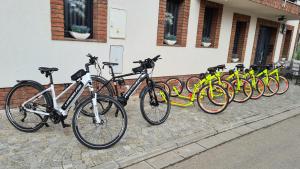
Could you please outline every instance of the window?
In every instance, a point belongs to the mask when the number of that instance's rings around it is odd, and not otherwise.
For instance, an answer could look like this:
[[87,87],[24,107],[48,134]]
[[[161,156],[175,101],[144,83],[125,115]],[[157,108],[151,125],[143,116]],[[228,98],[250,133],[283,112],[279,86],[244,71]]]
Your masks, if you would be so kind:
[[219,4],[217,3],[204,0],[201,0],[200,5],[200,11],[199,15],[198,24],[197,38],[196,47],[205,47],[218,48],[219,38],[223,8],[223,4]]
[[[160,46],[179,46],[183,47],[186,46],[187,33],[188,25],[189,12],[190,4],[190,0],[160,0],[159,15],[158,22],[157,41],[157,45]],[[170,42],[174,42],[175,43],[170,43]]]
[[106,42],[107,40],[107,0],[50,0],[51,10],[51,24],[52,40],[79,40],[72,38],[70,32],[72,29],[72,25],[74,30],[75,29],[74,25],[78,25],[76,29],[81,31],[90,33],[89,39],[85,40],[81,40],[79,41]]
[[232,27],[231,32],[231,36],[229,50],[227,62],[230,63],[235,62],[239,62],[243,63],[244,62],[245,52],[247,44],[247,40],[250,22],[251,17],[249,16],[235,13],[233,17]]
[[175,36],[177,35],[177,31],[178,15],[180,3],[180,0],[167,0],[166,18],[170,19],[169,20],[165,22],[165,36],[167,36],[169,34]]
[[205,10],[204,21],[203,32],[202,37],[205,38],[210,38],[211,36],[212,22],[214,11],[214,9],[212,8],[207,7]]
[[[92,35],[93,21],[93,1],[91,0],[64,0],[64,27],[65,37],[72,37],[69,32],[72,31],[72,26],[82,26],[86,27],[89,31],[88,32]],[[92,38],[93,37],[91,36],[88,38]]]
[[285,58],[285,60],[288,60],[291,44],[292,38],[294,27],[289,25],[287,25],[287,29],[286,32],[283,37],[282,45],[281,50],[280,59]]

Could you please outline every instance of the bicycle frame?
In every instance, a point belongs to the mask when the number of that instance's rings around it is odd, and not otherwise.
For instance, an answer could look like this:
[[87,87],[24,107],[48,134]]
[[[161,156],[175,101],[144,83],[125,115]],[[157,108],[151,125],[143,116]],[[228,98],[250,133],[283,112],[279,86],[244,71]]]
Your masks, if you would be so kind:
[[[176,87],[173,87],[173,89],[180,99],[188,100],[189,102],[186,103],[186,104],[173,101],[171,101],[171,104],[176,106],[185,107],[193,106],[196,99],[196,95],[199,91],[199,90],[203,84],[209,84],[210,88],[210,92],[212,97],[214,97],[214,94],[212,90],[212,81],[215,77],[216,79],[215,75],[212,75],[208,74],[204,79],[200,81],[196,84],[194,86],[193,93],[188,96],[181,95]],[[205,94],[202,95],[206,95],[206,92]]]
[[241,90],[241,84],[240,75],[240,71],[239,70],[235,70],[233,74],[229,75],[230,76],[225,79],[229,81],[232,80],[235,76],[237,80],[237,89],[235,90]]
[[[98,94],[94,93],[94,90],[92,86],[92,81],[90,73],[86,73],[86,75],[84,75],[80,81],[74,82],[66,89],[56,97],[55,89],[54,84],[50,83],[50,87],[39,93],[22,104],[22,105],[26,111],[42,115],[50,115],[50,113],[45,113],[47,112],[33,110],[26,108],[26,104],[39,98],[44,94],[47,92],[51,92],[52,99],[53,103],[53,108],[57,111],[61,113],[61,115],[66,116],[68,115],[68,111],[70,108],[80,96],[83,92],[86,87],[88,87],[90,92],[94,95],[92,102],[93,102],[93,109],[97,123],[100,123],[100,120],[98,110],[95,105],[96,105],[97,101],[97,95]],[[67,91],[71,90],[71,88],[76,85],[77,85],[75,89],[62,106],[58,106],[58,99],[65,95]]]

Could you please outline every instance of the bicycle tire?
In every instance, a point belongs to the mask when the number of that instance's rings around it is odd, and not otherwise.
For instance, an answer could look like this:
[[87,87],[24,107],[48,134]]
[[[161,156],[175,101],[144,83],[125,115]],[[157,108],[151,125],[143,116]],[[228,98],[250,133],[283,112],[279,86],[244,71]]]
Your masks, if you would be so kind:
[[[100,95],[106,95],[112,97],[114,96],[114,90],[111,84],[110,83],[106,84],[109,81],[104,78],[100,76],[92,76],[93,87],[95,92]],[[86,111],[84,111],[83,114],[86,114],[84,115],[92,117],[95,115],[91,114],[90,114]],[[112,104],[111,102],[108,102],[107,108],[106,108],[107,110],[111,108]],[[79,98],[76,104],[77,105],[79,105],[77,104],[86,98],[84,97],[80,99]],[[102,88],[103,84],[104,86],[105,84],[107,85]],[[101,88],[101,92],[100,90]]]
[[[265,87],[266,88],[264,83],[260,78],[256,78],[257,81],[255,86],[253,88],[252,82],[252,78],[248,78],[247,80],[251,83],[253,89],[253,93],[251,97],[251,99],[256,100],[262,97],[265,91]],[[258,94],[255,93],[257,92]]]
[[170,87],[169,86],[166,82],[162,81],[158,81],[154,83],[162,87],[167,91],[168,95],[170,95],[171,91]]
[[189,77],[186,82],[186,88],[189,93],[193,93],[194,92],[194,88],[195,84],[198,84],[201,79],[200,78],[196,76],[191,76],[193,77]]
[[[118,101],[111,97],[110,96],[98,95],[97,98],[99,104],[99,101],[112,102],[113,105],[115,105],[118,111],[118,116],[122,115],[121,116],[122,120],[122,125],[121,129],[116,136],[116,137],[107,142],[102,144],[92,143],[85,137],[82,136],[84,135],[80,132],[78,124],[78,120],[80,117],[80,113],[83,108],[90,103],[92,103],[92,97],[87,98],[80,103],[77,107],[73,116],[72,123],[73,132],[78,141],[85,146],[92,149],[106,149],[111,147],[120,141],[120,140],[124,135],[126,131],[127,127],[127,114],[124,108]],[[116,117],[114,110],[110,113],[115,117]],[[111,115],[110,114],[106,112],[107,113],[101,113],[105,116]],[[85,115],[81,117],[83,117],[92,118]],[[94,123],[94,120],[90,120],[87,120]],[[100,127],[95,124],[91,124],[97,126],[95,127]],[[103,123],[106,121],[102,120],[101,122]],[[102,134],[104,130],[101,129]],[[96,137],[94,134],[92,137]],[[100,124],[98,125],[102,125],[104,124]]]
[[165,82],[169,85],[169,86],[171,90],[170,95],[172,97],[177,97],[178,95],[178,94],[174,92],[174,86],[178,91],[180,95],[183,91],[184,85],[182,81],[177,78],[174,77],[169,79]]
[[[279,88],[276,94],[279,95],[281,95],[287,92],[289,88],[289,82],[285,77],[281,76],[279,76],[279,82],[278,80],[279,86]],[[282,81],[282,79],[285,85],[283,89],[284,90],[280,90],[281,85],[282,86],[280,82]]]
[[[13,102],[15,102],[14,98],[11,97],[13,97],[15,92],[18,92],[19,89],[23,87],[29,87],[33,88],[30,92],[32,92],[35,88],[38,92],[29,97],[22,100],[26,101],[37,94],[45,90],[45,88],[40,84],[36,82],[32,81],[25,81],[16,85],[11,89],[6,98],[5,109],[6,111],[6,115],[10,123],[17,129],[24,132],[34,132],[38,130],[44,126],[47,121],[49,117],[50,116],[46,116],[42,117],[42,116],[38,114],[34,113],[31,114],[37,115],[41,120],[41,122],[37,122],[39,123],[33,127],[27,127],[23,126],[17,122],[16,121],[13,117],[11,110],[11,108],[16,107]],[[47,92],[42,95],[44,97],[46,105],[44,111],[46,111],[48,107],[53,107],[52,99],[50,95]],[[21,121],[24,122],[27,116],[27,114],[26,110],[22,110],[24,114],[23,120],[22,118]],[[21,112],[21,105],[18,105],[19,111],[20,114]],[[29,90],[25,89],[26,92],[29,92]],[[18,97],[21,98],[21,95],[20,97],[18,93]],[[25,95],[24,93],[23,96]]]
[[220,85],[225,89],[226,89],[227,92],[229,96],[229,103],[230,103],[234,100],[235,96],[235,91],[233,85],[227,80],[221,79],[221,83],[223,84],[220,84],[218,80],[214,80],[213,83]]
[[[268,77],[263,77],[262,79],[266,87],[266,89],[263,95],[263,96],[267,97],[271,97],[275,95],[278,91],[279,89],[279,85],[278,81],[274,78],[270,76],[269,75],[269,79],[268,84],[266,84],[266,80],[263,80]],[[271,90],[271,86],[270,88],[271,84],[271,83],[275,83],[273,84],[277,87],[274,89],[272,88]]]
[[[171,107],[169,95],[167,93],[163,87],[156,85],[154,86],[148,86],[143,89],[142,92],[140,100],[140,107],[143,118],[150,124],[153,125],[159,125],[165,122],[169,116]],[[154,120],[149,117],[148,112],[146,112],[144,102],[145,104],[145,99],[147,94],[149,94],[150,100],[149,105],[152,106],[167,105],[165,113],[164,111],[162,117],[157,119],[158,120]],[[151,94],[155,93],[154,91],[153,93],[153,88],[155,88],[159,89],[159,93],[161,90],[165,96],[166,101],[158,101],[158,103],[154,103],[153,102],[153,100],[151,100]],[[153,110],[153,107],[151,107],[151,110]],[[155,104],[153,105],[152,105],[150,104]],[[156,112],[157,111],[153,112],[156,113]],[[163,97],[162,95],[161,97]],[[154,105],[156,104],[158,105]],[[152,111],[151,113],[153,113]],[[166,102],[168,103],[165,103]]]
[[217,84],[213,84],[211,85],[215,88],[219,88],[220,91],[222,91],[224,96],[227,96],[224,99],[224,104],[220,106],[222,108],[218,109],[209,109],[204,106],[202,102],[206,96],[210,102],[214,105],[215,105],[211,100],[209,97],[210,86],[208,85],[203,86],[199,91],[197,95],[197,101],[198,105],[201,109],[202,110],[206,113],[211,114],[218,114],[224,111],[227,107],[229,103],[229,97],[227,91],[221,86]]
[[[243,103],[247,101],[251,98],[253,94],[253,90],[252,86],[250,82],[243,78],[240,78],[240,81],[241,79],[243,85],[242,90],[243,90],[242,93],[243,94],[247,97],[244,97],[241,99],[238,98],[237,95],[238,92],[240,92],[242,91],[238,91],[236,88],[237,83],[237,79],[235,77],[231,82],[232,85],[234,86],[236,94],[234,100],[232,101],[239,103]],[[249,86],[247,87],[249,87],[250,93],[247,94],[246,91],[245,87]],[[245,85],[246,84],[248,85]]]

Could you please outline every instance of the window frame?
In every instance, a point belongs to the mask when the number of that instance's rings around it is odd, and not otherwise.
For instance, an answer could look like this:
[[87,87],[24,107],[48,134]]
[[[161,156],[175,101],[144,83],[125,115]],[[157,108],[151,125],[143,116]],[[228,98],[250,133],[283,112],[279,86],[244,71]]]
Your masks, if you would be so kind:
[[204,48],[202,45],[203,34],[204,22],[206,8],[214,8],[216,11],[216,15],[213,16],[212,25],[212,29],[215,29],[210,31],[211,32],[210,36],[212,45],[208,48],[218,48],[219,44],[220,32],[222,22],[223,10],[223,4],[218,3],[205,0],[201,0],[200,3],[200,7],[198,21],[198,26],[196,43],[196,47],[199,48]]
[[[286,59],[290,58],[289,57],[291,47],[292,43],[293,36],[294,30],[294,26],[290,25],[286,25],[287,32],[288,31],[292,32],[291,33],[290,41],[287,43],[289,43],[288,45],[288,49],[286,49],[287,51],[286,57],[287,57]],[[281,50],[279,58],[280,61],[283,57],[283,55],[285,44],[286,38],[286,34],[284,34],[282,40]]]
[[[177,34],[176,38],[177,42],[174,46],[170,46],[171,47],[186,47],[187,36],[188,26],[189,15],[190,7],[190,1],[192,0],[179,0],[182,1],[180,6],[179,8],[178,17],[177,30]],[[168,45],[164,43],[165,31],[165,15],[167,8],[167,0],[159,0],[159,10],[158,19],[157,38],[157,46],[168,46],[170,45]]]
[[[237,23],[239,22],[243,22],[247,25],[245,25],[244,35],[242,35],[244,38],[242,42],[242,48],[240,52],[241,56],[239,56],[240,60],[239,59],[238,63],[243,63],[244,61],[247,44],[249,34],[249,30],[251,18],[251,16],[246,15],[238,13],[234,13],[233,16],[232,26],[231,31],[231,35],[229,48],[228,52],[227,63],[233,63],[232,61],[232,57],[235,43],[236,33]],[[238,51],[240,49],[237,49],[237,53]]]
[[66,37],[65,36],[65,31],[64,10],[64,0],[50,0],[51,20],[51,36],[52,40],[74,41],[96,42],[105,43],[107,42],[107,9],[108,5],[107,0],[92,0],[93,2],[93,17],[92,15],[93,20],[93,24],[92,31],[93,29],[92,39],[80,40],[72,38]]

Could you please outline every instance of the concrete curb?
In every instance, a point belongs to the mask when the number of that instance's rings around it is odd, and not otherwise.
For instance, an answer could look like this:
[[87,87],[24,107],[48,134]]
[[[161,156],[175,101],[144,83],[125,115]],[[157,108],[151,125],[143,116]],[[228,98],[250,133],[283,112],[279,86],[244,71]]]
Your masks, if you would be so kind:
[[[166,143],[166,148],[161,147],[161,149],[156,151],[145,154],[123,159],[116,162],[119,165],[114,168],[123,168],[128,167],[128,169],[144,168],[147,169],[149,168],[156,169],[164,168],[182,161],[195,155],[203,152],[232,140],[251,133],[258,130],[268,127],[277,123],[296,116],[300,114],[299,107],[300,109],[300,104],[287,107],[274,110],[275,111],[270,114],[255,116],[251,117],[235,124],[228,125],[220,128],[216,131],[205,134],[196,133],[191,136],[176,140],[172,142]],[[104,168],[106,166],[101,166]]]

